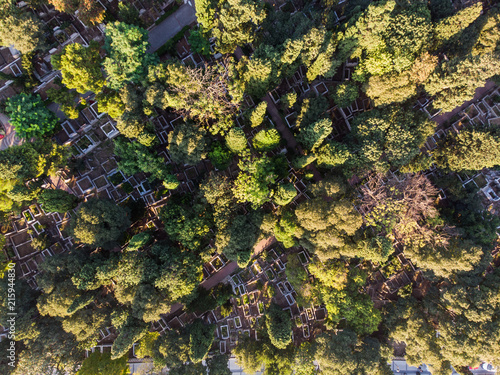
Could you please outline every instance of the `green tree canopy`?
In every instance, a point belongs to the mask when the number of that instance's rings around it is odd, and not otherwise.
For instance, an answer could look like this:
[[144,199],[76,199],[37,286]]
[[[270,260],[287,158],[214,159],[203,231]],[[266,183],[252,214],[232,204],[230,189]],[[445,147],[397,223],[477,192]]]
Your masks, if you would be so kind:
[[253,144],[254,148],[260,151],[271,151],[279,145],[281,137],[277,130],[273,128],[268,130],[260,130],[255,136],[253,140]]
[[70,89],[75,89],[81,94],[91,91],[97,94],[101,91],[105,83],[105,80],[100,66],[101,58],[99,54],[99,45],[95,43],[91,43],[89,47],[85,47],[77,43],[73,43],[66,46],[59,55],[52,55],[51,62],[55,69],[60,70],[62,75],[62,83]]
[[194,363],[201,362],[206,356],[213,342],[215,329],[214,325],[205,325],[200,318],[193,322],[189,328],[190,336],[190,347],[189,354],[190,358]]
[[151,179],[157,179],[163,181],[165,187],[169,189],[175,189],[179,184],[175,176],[171,175],[168,171],[163,158],[156,155],[157,154],[138,142],[130,142],[123,138],[119,138],[114,140],[115,146],[115,154],[120,157],[118,164],[119,169],[129,176],[139,172],[151,173]]
[[484,168],[494,168],[500,164],[500,139],[496,130],[485,128],[467,128],[460,130],[459,134],[450,131],[444,141],[434,153],[434,158],[437,166],[449,170],[458,172],[463,171],[471,171],[480,170]]
[[179,164],[184,164],[195,165],[207,156],[207,143],[206,132],[200,127],[192,123],[183,123],[183,124],[176,126],[174,130],[169,133],[168,138],[169,143],[167,147],[170,155],[173,161]]
[[232,152],[236,153],[240,153],[248,148],[246,137],[243,130],[240,128],[232,128],[228,133],[225,138],[226,138],[226,143],[228,147]]
[[289,313],[283,310],[276,304],[273,302],[267,311],[266,324],[271,342],[276,348],[281,349],[285,349],[292,340],[292,325]]
[[423,113],[410,110],[406,110],[400,107],[386,107],[383,109],[376,109],[363,113],[356,117],[353,123],[353,132],[355,136],[360,144],[360,148],[359,152],[365,163],[370,166],[374,166],[378,170],[385,170],[390,166],[398,167],[408,163],[419,153],[419,149],[434,131],[435,124],[426,117]]
[[230,0],[226,1],[221,1],[218,5],[217,19],[214,21],[215,26],[212,31],[216,40],[217,46],[221,53],[232,53],[237,46],[242,46],[248,43],[252,43],[255,38],[255,33],[258,26],[266,18],[266,13],[262,4],[253,0]]
[[124,23],[116,22],[107,25],[106,32],[105,47],[108,55],[105,59],[103,64],[106,70],[109,86],[113,89],[119,89],[129,82],[138,83],[140,79],[146,77],[148,66],[155,64],[157,60],[156,55],[148,54],[146,51],[149,45],[147,38],[147,31],[139,27]]
[[26,94],[22,93],[6,100],[6,112],[10,119],[10,123],[14,126],[16,133],[19,137],[29,139],[33,137],[40,137],[47,133],[50,133],[55,127],[57,123],[57,118],[43,103],[38,95]]
[[113,246],[130,224],[129,216],[125,209],[108,200],[92,199],[81,205],[71,223],[71,232],[78,241],[91,246],[100,247],[108,247]]
[[0,45],[5,46],[10,46],[12,45],[23,54],[27,54],[37,49],[42,43],[42,24],[33,16],[28,12],[21,11],[15,7],[11,7],[10,11],[6,14],[3,14],[0,20]]
[[43,209],[47,212],[55,212],[64,213],[76,207],[78,200],[76,196],[67,192],[63,190],[57,189],[44,189],[38,198],[38,202],[43,205]]

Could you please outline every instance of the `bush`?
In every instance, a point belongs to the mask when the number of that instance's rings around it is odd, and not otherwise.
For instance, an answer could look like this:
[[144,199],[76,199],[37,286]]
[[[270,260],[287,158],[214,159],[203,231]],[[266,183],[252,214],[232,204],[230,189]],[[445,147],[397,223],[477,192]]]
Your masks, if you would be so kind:
[[146,246],[151,243],[153,238],[151,234],[148,232],[144,232],[136,234],[132,237],[128,244],[127,249],[129,251],[135,251],[140,249]]
[[295,158],[292,162],[293,167],[297,169],[301,169],[314,162],[317,158],[315,155],[311,154],[309,155],[302,155]]

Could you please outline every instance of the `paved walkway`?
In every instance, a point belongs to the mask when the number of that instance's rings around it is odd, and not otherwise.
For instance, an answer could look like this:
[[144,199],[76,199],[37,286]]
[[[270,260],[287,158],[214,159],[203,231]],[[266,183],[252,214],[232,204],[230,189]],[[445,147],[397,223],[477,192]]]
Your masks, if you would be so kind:
[[477,101],[483,97],[487,92],[491,90],[496,86],[494,82],[490,81],[487,81],[485,86],[476,89],[474,97],[472,100],[466,102],[459,107],[456,108],[450,112],[445,113],[441,115],[435,117],[432,119],[440,125],[442,125],[448,121],[456,114],[463,110],[469,105]]
[[147,52],[153,53],[157,50],[180,31],[184,27],[196,21],[197,20],[194,5],[183,4],[178,10],[149,31],[149,37],[150,47]]
[[4,150],[11,146],[18,145],[22,144],[25,141],[17,137],[14,129],[12,125],[10,125],[9,120],[7,116],[1,113],[0,114],[0,122],[3,126],[5,130],[5,136],[4,138],[0,140],[0,150]]

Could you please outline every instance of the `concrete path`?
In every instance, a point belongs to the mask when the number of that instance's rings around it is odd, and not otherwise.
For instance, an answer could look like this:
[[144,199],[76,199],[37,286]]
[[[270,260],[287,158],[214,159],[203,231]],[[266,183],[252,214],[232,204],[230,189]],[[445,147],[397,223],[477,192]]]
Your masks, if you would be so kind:
[[3,126],[5,130],[5,137],[0,140],[0,150],[4,150],[12,146],[17,145],[21,145],[24,141],[24,140],[16,136],[15,130],[12,125],[10,125],[8,117],[0,112],[0,122]]
[[180,31],[184,27],[197,20],[194,6],[191,6],[187,4],[183,4],[178,10],[149,31],[149,37],[150,47],[147,52],[151,53],[157,50]]

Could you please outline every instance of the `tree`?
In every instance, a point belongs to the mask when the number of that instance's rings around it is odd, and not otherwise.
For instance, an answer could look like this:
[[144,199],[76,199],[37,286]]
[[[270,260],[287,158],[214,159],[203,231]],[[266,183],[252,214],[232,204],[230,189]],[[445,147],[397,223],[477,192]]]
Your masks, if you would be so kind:
[[148,79],[152,83],[145,93],[145,101],[150,105],[165,109],[169,107],[173,108],[183,115],[207,126],[211,134],[221,134],[229,129],[232,125],[232,117],[238,107],[238,100],[228,96],[228,81],[227,76],[221,76],[220,69],[224,69],[222,65],[208,66],[201,68],[192,68],[178,62],[167,62],[154,66],[150,66]]
[[308,150],[314,150],[321,145],[325,138],[331,133],[333,129],[331,120],[327,119],[322,119],[312,124],[307,126],[303,126],[299,127],[299,133],[296,139],[303,144]]
[[287,183],[283,184],[278,184],[277,188],[274,190],[273,199],[275,203],[281,206],[284,206],[288,204],[293,201],[293,200],[297,195],[297,191],[292,183]]
[[484,168],[493,168],[500,164],[500,139],[496,131],[485,128],[464,128],[459,133],[449,132],[444,141],[434,153],[435,162],[438,167],[457,172],[469,170],[480,170]]
[[358,81],[363,82],[370,76],[381,76],[385,74],[400,73],[409,69],[417,57],[428,48],[432,37],[432,26],[430,12],[425,3],[413,3],[407,6],[398,6],[397,1],[388,0],[370,4],[366,10],[358,16],[354,17],[344,33],[344,37],[340,42],[337,48],[338,59],[343,60],[348,57],[360,57],[360,65],[356,68],[353,78]]
[[210,43],[203,35],[201,31],[197,30],[192,30],[188,38],[188,42],[191,46],[194,52],[201,54],[205,56],[210,56],[211,52]]
[[360,156],[364,159],[366,164],[370,166],[375,166],[376,170],[384,171],[390,166],[398,167],[407,164],[419,153],[419,149],[434,131],[435,124],[431,121],[422,113],[411,110],[405,110],[400,107],[392,106],[365,112],[356,117],[352,124],[353,128],[353,133],[360,143]]
[[258,104],[255,108],[250,111],[249,117],[250,123],[252,127],[257,127],[263,123],[267,108],[267,102],[263,101]]
[[500,19],[500,14],[498,10],[489,10],[487,14],[485,15],[486,19],[483,24],[480,31],[476,41],[472,50],[472,56],[481,55],[498,51],[497,45],[499,40],[500,30],[498,26]]
[[285,109],[287,109],[293,107],[297,100],[297,93],[293,92],[289,93],[288,93],[282,96],[280,99]]
[[119,333],[117,337],[113,343],[111,350],[111,359],[117,359],[123,357],[133,345],[134,343],[138,341],[146,335],[148,331],[148,324],[137,319],[129,318],[124,326],[122,326]]
[[453,5],[449,2],[446,0],[431,0],[429,4],[433,21],[436,21],[444,18],[449,16],[454,13],[453,12]]
[[139,172],[151,173],[150,179],[157,179],[161,180],[167,189],[174,189],[178,187],[179,183],[176,177],[170,174],[167,169],[163,158],[157,156],[155,152],[150,150],[145,146],[137,142],[129,142],[124,139],[118,139],[114,140],[115,146],[115,154],[121,159],[118,163],[118,168],[128,175],[132,175]]
[[297,224],[293,215],[291,211],[285,211],[279,218],[276,222],[273,229],[273,233],[277,240],[282,243],[285,248],[290,248],[296,245],[295,236],[297,228]]
[[348,161],[352,156],[351,152],[349,151],[347,146],[343,144],[333,141],[331,141],[318,148],[315,154],[317,158],[317,162],[318,166],[322,167],[331,168],[341,165]]
[[135,251],[140,249],[146,246],[150,243],[151,243],[153,239],[152,235],[148,232],[142,232],[135,235],[131,238],[127,247],[128,252],[129,251]]
[[225,137],[227,146],[232,152],[236,153],[240,153],[247,149],[247,142],[246,137],[242,129],[238,128],[232,128]]
[[229,355],[225,354],[220,354],[208,358],[206,362],[207,362],[207,367],[210,375],[231,375],[232,373],[228,366],[229,360]]
[[485,55],[458,57],[448,61],[443,61],[424,84],[425,91],[436,98],[433,103],[434,108],[441,108],[444,112],[448,112],[461,105],[466,101],[471,100],[474,96],[476,89],[485,85],[487,79],[495,75],[500,73],[500,61],[496,54],[483,54]]
[[210,160],[216,169],[222,170],[226,169],[231,163],[233,158],[233,154],[224,144],[218,143],[213,146],[212,150],[208,155]]
[[434,25],[434,36],[438,47],[442,46],[446,42],[455,35],[459,33],[476,20],[482,14],[482,3],[477,3],[468,7],[467,7],[448,17],[443,19]]
[[10,123],[14,126],[16,133],[19,137],[29,139],[33,137],[40,137],[47,133],[51,132],[55,127],[57,123],[57,119],[55,115],[43,105],[40,96],[30,94],[28,95],[23,93],[10,98],[6,102],[6,111],[10,118]]
[[345,184],[336,179],[324,181],[316,186],[312,188],[315,198],[302,203],[297,207],[294,213],[298,227],[295,235],[298,239],[300,244],[316,254],[322,261],[337,256],[335,252],[340,250],[362,225],[362,217],[355,209],[351,200],[345,196]]
[[76,240],[88,245],[98,247],[112,247],[123,233],[130,225],[128,214],[123,208],[108,200],[91,199],[81,205],[71,223],[71,231]]
[[290,317],[288,313],[283,310],[276,303],[272,303],[267,311],[266,324],[271,342],[276,348],[281,349],[285,349],[292,340],[292,326]]
[[120,20],[128,24],[135,25],[141,27],[145,26],[144,25],[139,12],[132,4],[120,2],[118,6],[119,10],[118,15]]
[[66,46],[60,54],[52,55],[51,62],[54,68],[60,70],[62,75],[62,83],[70,89],[74,89],[81,94],[91,91],[97,94],[102,91],[105,81],[100,65],[102,60],[99,54],[99,45],[92,41],[89,47],[85,47],[77,43],[73,43]]
[[253,144],[254,148],[260,151],[271,151],[279,145],[281,137],[277,130],[273,128],[273,129],[266,130],[264,129],[259,131],[255,136],[253,140]]
[[175,129],[168,134],[168,144],[167,148],[173,161],[179,164],[184,164],[195,165],[207,156],[207,140],[205,131],[200,127],[192,123],[183,123],[183,124],[176,126]]
[[364,375],[368,374],[379,375],[387,375],[392,373],[388,364],[388,359],[381,358],[381,346],[379,341],[370,337],[359,340],[354,332],[345,329],[334,333],[331,331],[323,333],[316,341],[316,359],[325,375],[339,375],[348,373]]
[[316,366],[314,362],[315,356],[316,347],[312,344],[308,342],[303,342],[295,349],[294,358],[294,364],[293,366],[294,370],[294,374],[299,375],[308,375],[316,373]]
[[80,97],[77,92],[73,90],[69,90],[64,87],[60,88],[51,88],[47,90],[47,95],[50,101],[59,104],[59,109],[70,119],[77,119],[79,115],[79,111],[77,107],[80,102],[75,100]]
[[297,254],[290,254],[289,258],[288,256],[285,272],[288,280],[294,289],[297,293],[296,299],[298,304],[302,306],[308,306],[315,303],[316,299],[314,295],[313,286],[309,280],[309,275],[305,268],[302,264]]
[[71,210],[76,207],[78,202],[78,198],[74,195],[67,192],[63,190],[57,189],[44,189],[38,199],[38,201],[43,207],[46,212],[54,212],[65,213]]
[[375,228],[376,232],[387,235],[391,240],[396,239],[410,248],[412,244],[418,247],[429,245],[434,246],[446,245],[449,229],[438,220],[439,215],[435,205],[437,189],[422,173],[407,177],[402,183],[393,178],[386,185],[380,174],[369,180],[361,190],[363,195],[361,210],[365,212],[364,217],[366,224]]
[[184,246],[191,250],[200,250],[205,243],[206,238],[210,232],[212,215],[208,206],[188,195],[180,196],[175,194],[160,211],[159,215],[165,226],[165,230],[171,239],[179,242]]
[[359,96],[358,89],[357,85],[351,81],[340,84],[336,87],[332,96],[332,98],[337,105],[341,108],[347,107],[353,103]]
[[66,164],[66,148],[47,141],[36,140],[31,143],[28,142],[18,146],[13,146],[0,151],[0,180],[16,180],[24,182],[46,175],[54,175],[59,168]]
[[5,46],[13,45],[17,50],[23,54],[27,54],[39,48],[42,43],[42,24],[37,20],[28,12],[22,12],[14,7],[7,14],[3,14],[0,21],[0,45]]
[[205,200],[212,206],[215,234],[215,247],[221,251],[226,247],[230,239],[228,235],[229,228],[238,208],[235,197],[233,195],[231,187],[232,184],[226,176],[212,173],[200,185],[200,192]]
[[147,31],[139,27],[118,22],[107,24],[106,32],[105,47],[108,55],[103,64],[106,70],[110,88],[114,89],[118,89],[124,86],[127,82],[138,83],[140,79],[144,78],[147,73],[148,66],[156,63],[156,55],[148,54],[146,51],[149,45],[147,37]]
[[215,4],[214,0],[195,0],[196,16],[199,24],[201,24],[204,31],[209,32],[214,26]]
[[135,352],[138,358],[154,357],[155,353],[155,347],[160,336],[159,332],[148,332],[139,342],[138,348]]
[[193,322],[189,328],[190,336],[190,346],[189,355],[191,360],[195,363],[201,362],[206,356],[214,340],[214,325],[205,325],[200,318]]
[[220,249],[227,257],[229,259],[237,262],[240,267],[246,267],[246,266],[250,260],[259,235],[260,229],[260,223],[261,219],[257,213],[255,213],[248,215],[239,215],[235,216],[224,234],[228,237],[224,242],[226,243],[225,247]]
[[125,111],[126,108],[118,92],[104,89],[105,90],[96,95],[96,99],[98,103],[98,112],[106,113],[114,119],[117,119],[121,117]]
[[240,171],[234,184],[233,193],[239,202],[250,202],[255,209],[264,203],[269,200],[271,192],[268,185],[275,182],[276,176],[272,160],[266,156],[263,156],[259,158],[250,157],[247,159],[242,159],[239,163]]
[[95,2],[88,0],[49,0],[49,3],[54,6],[56,10],[67,13],[72,14],[78,12],[78,17],[84,24],[89,25],[96,25],[100,23],[104,20],[104,16],[105,10],[101,5]]
[[221,53],[232,53],[237,46],[242,46],[248,43],[252,43],[255,38],[255,32],[260,23],[265,19],[266,13],[262,4],[253,0],[229,0],[226,2],[220,2],[218,17],[215,24],[215,28],[212,31],[216,39],[217,46]]

